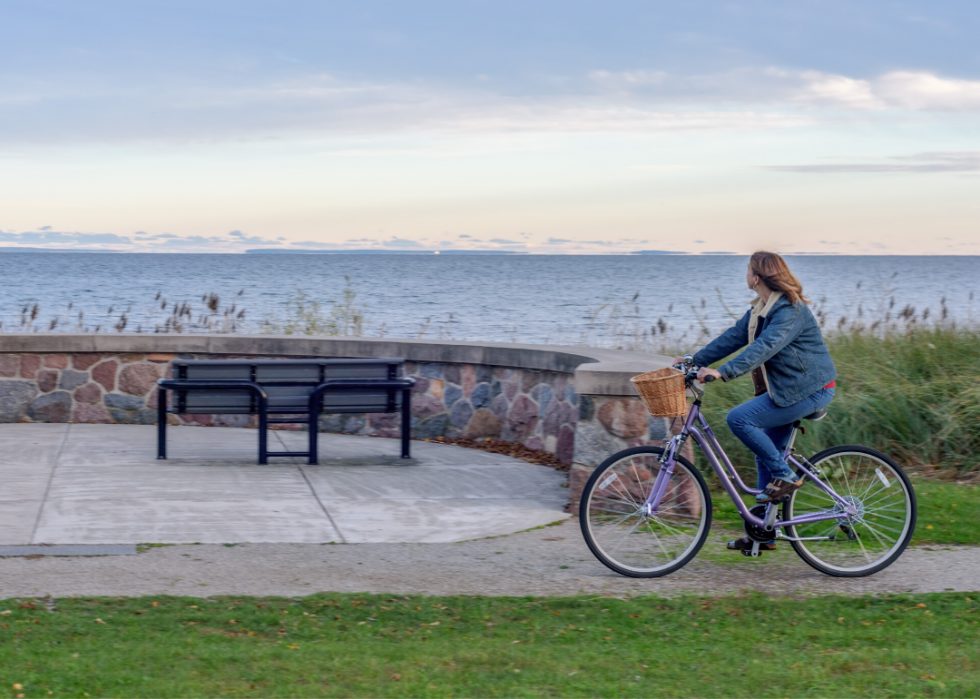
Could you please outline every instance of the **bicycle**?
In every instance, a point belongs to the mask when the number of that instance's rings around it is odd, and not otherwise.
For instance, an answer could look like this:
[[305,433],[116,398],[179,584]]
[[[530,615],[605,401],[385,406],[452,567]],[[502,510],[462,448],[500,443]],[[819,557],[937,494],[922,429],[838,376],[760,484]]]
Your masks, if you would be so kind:
[[[681,568],[696,556],[710,532],[713,502],[704,477],[679,451],[688,438],[693,438],[741,515],[752,548],[741,553],[758,558],[762,542],[786,540],[806,563],[829,576],[862,577],[879,572],[897,560],[909,543],[915,528],[917,505],[911,482],[900,466],[882,452],[864,446],[844,445],[828,448],[808,459],[795,452],[793,445],[798,431],[806,431],[796,420],[784,456],[806,483],[781,501],[749,507],[738,494],[757,495],[763,491],[744,484],[700,411],[704,390],[696,385],[697,370],[690,355],[674,368],[685,367],[685,387],[695,394],[682,430],[663,447],[637,446],[615,453],[598,466],[585,484],[580,503],[580,524],[588,547],[603,564],[622,575],[648,578],[665,576]],[[814,421],[825,418],[827,411],[823,409],[803,419]]]

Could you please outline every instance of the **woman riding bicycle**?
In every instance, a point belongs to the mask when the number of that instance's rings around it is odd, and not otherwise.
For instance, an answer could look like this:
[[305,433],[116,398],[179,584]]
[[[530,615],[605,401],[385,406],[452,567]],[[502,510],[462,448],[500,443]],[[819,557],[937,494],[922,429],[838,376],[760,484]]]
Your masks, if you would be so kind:
[[[765,492],[756,497],[759,502],[778,501],[804,484],[783,457],[793,423],[827,406],[834,396],[836,370],[816,321],[802,292],[802,286],[781,256],[775,253],[759,251],[750,256],[746,278],[748,287],[757,294],[749,311],[734,325],[694,355],[694,362],[700,369],[698,379],[703,382],[708,375],[728,382],[751,371],[756,397],[728,412],[727,422],[733,433],[755,454],[758,473],[758,487]],[[753,544],[747,536],[727,544],[730,550],[746,550]],[[707,367],[747,345],[746,349],[715,370]],[[762,545],[763,550],[775,550],[775,541]],[[683,361],[679,356],[674,363]]]

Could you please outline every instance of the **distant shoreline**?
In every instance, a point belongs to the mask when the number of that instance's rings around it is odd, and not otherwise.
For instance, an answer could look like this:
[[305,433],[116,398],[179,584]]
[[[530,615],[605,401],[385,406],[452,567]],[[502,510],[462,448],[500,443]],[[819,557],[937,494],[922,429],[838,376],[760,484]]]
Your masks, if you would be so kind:
[[[607,253],[596,252],[582,253],[535,253],[524,251],[494,250],[383,250],[370,249],[352,250],[317,250],[249,249],[242,251],[213,251],[205,252],[149,250],[124,250],[12,247],[0,247],[0,253],[61,253],[125,255],[134,254],[171,255],[338,255],[394,255],[465,256],[469,255],[484,256],[502,255],[506,256],[551,257],[679,256],[692,257],[748,257],[750,253],[726,252],[702,252],[653,250]],[[980,257],[980,255],[921,254],[905,253],[867,254],[847,254],[835,252],[783,252],[784,257],[802,256],[813,257],[827,256],[842,257]]]

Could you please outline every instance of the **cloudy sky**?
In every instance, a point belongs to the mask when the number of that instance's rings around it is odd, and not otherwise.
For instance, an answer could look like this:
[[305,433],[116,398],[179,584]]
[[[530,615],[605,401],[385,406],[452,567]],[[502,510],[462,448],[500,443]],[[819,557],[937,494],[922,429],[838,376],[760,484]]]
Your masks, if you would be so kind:
[[135,250],[237,252],[249,248],[507,249],[559,253],[622,252],[647,249],[745,252],[765,246],[787,252],[980,254],[980,3],[973,1],[812,0],[731,2],[603,0],[274,0],[118,1],[0,0],[0,246]]

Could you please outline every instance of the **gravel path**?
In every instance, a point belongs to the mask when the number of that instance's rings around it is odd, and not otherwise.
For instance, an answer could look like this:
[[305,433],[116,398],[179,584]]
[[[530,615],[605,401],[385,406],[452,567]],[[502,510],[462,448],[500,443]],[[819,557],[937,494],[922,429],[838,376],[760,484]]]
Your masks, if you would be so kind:
[[679,572],[661,579],[639,580],[618,576],[598,563],[587,549],[574,520],[559,525],[506,536],[452,544],[369,544],[335,545],[299,544],[181,545],[153,548],[136,556],[15,558],[0,559],[0,597],[95,595],[129,596],[164,594],[202,597],[228,594],[298,596],[323,591],[448,595],[560,595],[599,594],[621,596],[642,594],[727,593],[753,589],[776,594],[973,591],[980,590],[980,547],[909,549],[895,565],[874,576],[856,579],[837,579],[824,576],[803,563],[784,543],[782,550],[755,560],[721,551],[720,535],[712,535],[698,559]]

